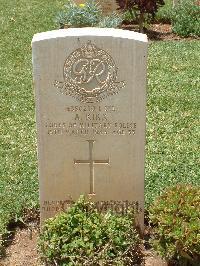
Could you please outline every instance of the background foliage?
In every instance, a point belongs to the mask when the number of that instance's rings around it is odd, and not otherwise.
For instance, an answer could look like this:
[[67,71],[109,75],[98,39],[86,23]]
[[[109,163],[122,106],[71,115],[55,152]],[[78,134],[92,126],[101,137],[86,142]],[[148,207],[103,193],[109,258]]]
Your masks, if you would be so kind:
[[57,20],[60,24],[61,26],[64,25],[76,27],[92,27],[96,26],[99,22],[100,18],[102,15],[102,10],[101,6],[97,1],[97,3],[91,0],[87,0],[84,4],[79,4],[81,5],[76,4],[74,0],[66,0],[66,2],[62,10],[58,15]]
[[103,13],[102,7],[101,6],[99,2],[96,2],[92,0],[88,0],[83,4],[76,4],[74,0],[67,0],[66,4],[63,7],[61,11],[59,11],[55,19],[60,28],[75,27],[73,28],[84,27],[96,27],[117,28],[120,24],[121,26],[122,18],[119,13],[115,12],[111,13],[106,16]]
[[177,5],[174,9],[172,13],[172,31],[180,36],[186,37],[191,36],[199,36],[200,38],[200,2],[195,0],[182,0],[180,4]]
[[125,11],[129,11],[130,14],[132,18],[132,20],[136,20],[136,21],[139,25],[139,29],[142,33],[145,22],[148,22],[148,19],[149,17],[154,18],[160,6],[162,6],[165,4],[164,0],[153,0],[149,1],[143,0],[116,0],[116,2],[121,10]]
[[171,21],[173,10],[173,5],[172,0],[166,0],[163,2],[165,2],[164,6],[162,6],[159,8],[157,14],[156,12],[155,20],[160,22],[167,23],[171,23]]
[[[0,12],[0,87],[1,91],[0,120],[1,139],[0,156],[0,234],[5,233],[7,224],[12,220],[22,219],[22,210],[38,206],[38,186],[36,156],[36,140],[34,106],[34,96],[32,84],[31,41],[34,33],[50,30],[54,28],[54,19],[57,13],[65,4],[65,0],[29,0],[0,0],[1,7]],[[196,41],[186,41],[172,42],[154,42],[149,45],[148,79],[147,121],[146,170],[146,200],[147,206],[166,187],[173,183],[182,182],[199,184],[200,171],[198,165],[198,156],[199,134],[198,128],[199,106],[198,98],[200,82],[199,76],[200,68],[199,62],[200,58],[200,43]]]

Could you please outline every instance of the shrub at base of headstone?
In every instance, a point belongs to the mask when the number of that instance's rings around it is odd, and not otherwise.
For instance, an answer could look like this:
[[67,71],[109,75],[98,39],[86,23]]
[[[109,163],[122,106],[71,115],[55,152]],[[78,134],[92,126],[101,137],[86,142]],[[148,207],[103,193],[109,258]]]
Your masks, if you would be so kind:
[[79,200],[66,212],[61,213],[56,216],[45,221],[40,238],[39,244],[41,255],[45,263],[53,263],[53,265],[106,265],[139,265],[143,260],[143,256],[140,247],[140,240],[134,225],[133,213],[130,212],[125,215],[119,215],[109,212],[103,214],[98,211],[94,204],[81,195]]
[[154,226],[154,234],[152,242],[156,251],[169,262],[178,262],[174,265],[193,265],[198,266],[200,261],[200,191],[200,187],[180,184],[170,188],[169,188],[160,196],[150,208],[150,219]]

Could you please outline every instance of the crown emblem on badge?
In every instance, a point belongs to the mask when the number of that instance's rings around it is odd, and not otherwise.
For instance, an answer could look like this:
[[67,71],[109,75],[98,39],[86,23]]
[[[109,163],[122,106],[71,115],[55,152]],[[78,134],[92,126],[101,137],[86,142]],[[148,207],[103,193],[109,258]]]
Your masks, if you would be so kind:
[[87,59],[91,58],[95,58],[97,54],[97,50],[95,46],[90,42],[86,43],[88,44],[82,46],[81,49],[82,57],[85,58],[89,58]]
[[92,103],[99,102],[108,97],[117,94],[121,89],[125,87],[125,81],[117,82],[117,68],[113,59],[108,53],[101,49],[100,49],[90,41],[89,41],[81,47],[77,49],[69,55],[64,64],[63,74],[64,78],[64,82],[55,81],[55,87],[59,89],[61,93],[72,97],[83,103]]

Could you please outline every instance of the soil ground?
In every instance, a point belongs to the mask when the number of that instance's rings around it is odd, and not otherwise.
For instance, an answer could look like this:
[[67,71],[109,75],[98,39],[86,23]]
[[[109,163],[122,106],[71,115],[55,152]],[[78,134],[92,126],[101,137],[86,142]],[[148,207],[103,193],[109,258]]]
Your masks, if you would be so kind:
[[[160,41],[177,40],[181,40],[185,39],[190,40],[195,39],[194,37],[182,38],[172,32],[172,27],[170,24],[154,23],[156,24],[152,24],[148,29],[146,29],[144,33],[147,34],[149,40],[152,41]],[[134,31],[138,31],[138,26],[136,25],[129,24],[125,24],[121,27],[124,29]],[[198,39],[200,38],[195,38]]]
[[[8,247],[6,251],[6,256],[2,259],[0,259],[0,266],[43,266],[42,262],[39,260],[39,256],[37,252],[37,241],[39,234],[39,232],[38,225],[32,225],[28,227],[30,228],[29,229],[25,228],[16,228],[16,232],[13,239],[11,244]],[[146,250],[144,251],[145,259],[145,266],[167,266],[167,263],[165,262],[160,258],[151,250]]]
[[38,255],[37,252],[37,239],[39,234],[38,229],[35,227],[30,230],[31,229],[23,229],[17,228],[16,231],[14,238],[12,241],[12,244],[9,245],[6,250],[6,256],[2,259],[0,261],[0,266],[37,266],[42,265],[39,261]]

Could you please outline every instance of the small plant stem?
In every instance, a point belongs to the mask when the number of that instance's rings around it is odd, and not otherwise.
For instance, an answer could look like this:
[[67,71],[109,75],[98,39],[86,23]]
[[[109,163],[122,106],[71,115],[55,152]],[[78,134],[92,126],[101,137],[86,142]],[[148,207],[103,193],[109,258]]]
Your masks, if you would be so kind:
[[139,16],[139,32],[143,33],[144,31],[143,25],[144,21],[144,13],[141,12]]
[[129,12],[131,16],[132,21],[134,21],[134,17],[133,10],[131,9],[129,9]]

